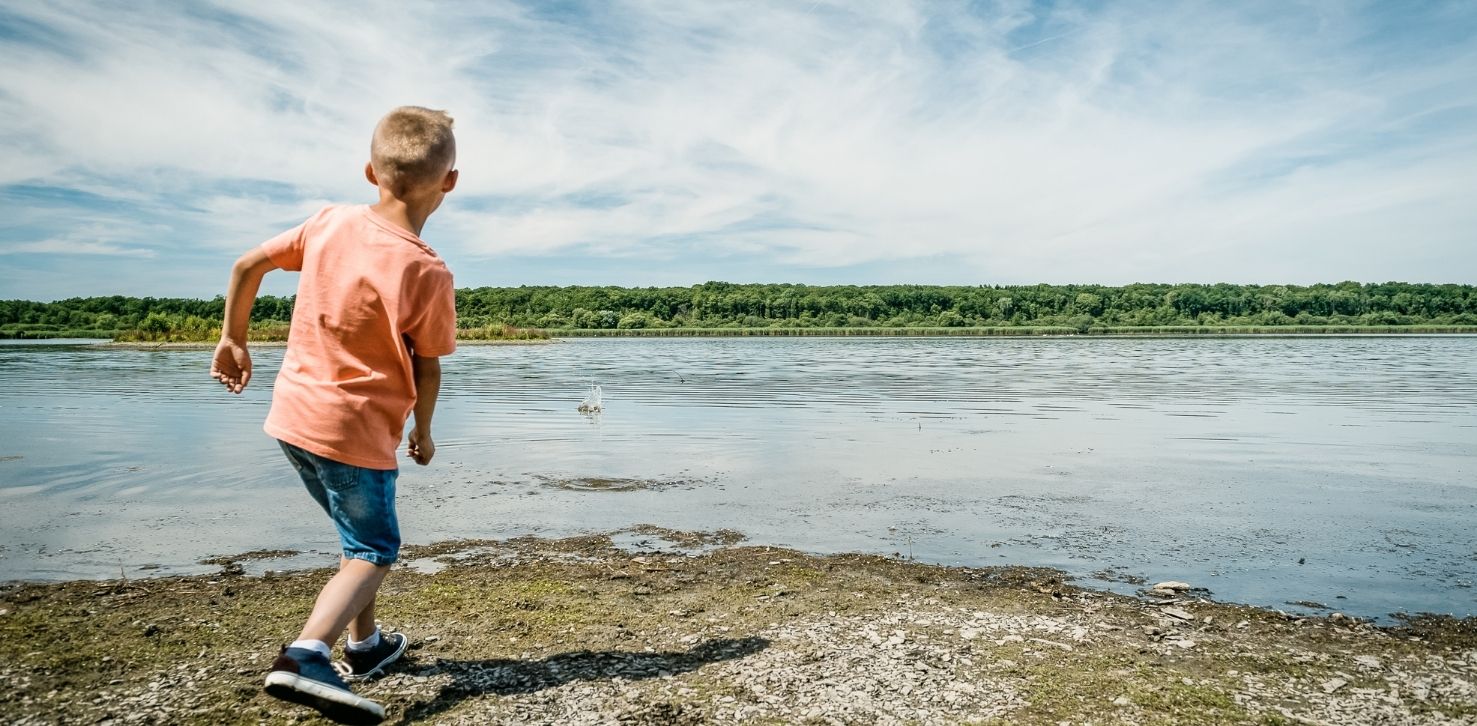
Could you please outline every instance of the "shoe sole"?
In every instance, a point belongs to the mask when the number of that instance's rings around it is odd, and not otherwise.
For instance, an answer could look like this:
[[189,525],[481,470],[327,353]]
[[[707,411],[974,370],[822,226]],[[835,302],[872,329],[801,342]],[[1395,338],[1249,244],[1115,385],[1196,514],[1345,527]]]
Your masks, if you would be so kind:
[[279,699],[313,708],[329,719],[342,724],[378,724],[384,720],[385,714],[382,706],[366,698],[312,680],[290,672],[274,671],[265,678],[265,692]]
[[351,674],[343,676],[344,680],[350,682],[358,682],[365,681],[383,672],[385,668],[392,664],[400,658],[406,650],[408,646],[408,637],[402,635],[400,641],[400,645],[396,651],[385,658],[374,668],[362,674]]

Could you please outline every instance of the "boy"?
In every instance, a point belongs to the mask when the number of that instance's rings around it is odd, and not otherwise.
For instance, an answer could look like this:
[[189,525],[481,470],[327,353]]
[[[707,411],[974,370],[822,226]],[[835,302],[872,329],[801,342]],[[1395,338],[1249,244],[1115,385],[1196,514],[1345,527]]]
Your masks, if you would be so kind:
[[264,275],[275,268],[301,272],[288,343],[264,429],[278,441],[310,493],[337,526],[343,550],[338,573],[324,586],[298,639],[282,649],[265,680],[265,691],[276,697],[313,707],[331,719],[347,723],[377,723],[385,717],[381,705],[352,693],[331,662],[331,646],[347,626],[349,636],[340,670],[348,680],[367,680],[401,656],[409,640],[401,633],[381,633],[374,619],[376,591],[398,554],[400,539],[394,505],[397,450],[408,415],[415,413],[408,454],[417,464],[427,465],[436,453],[430,427],[440,385],[440,356],[454,352],[456,329],[453,278],[440,257],[418,237],[423,225],[457,183],[452,119],[442,111],[400,106],[376,125],[365,175],[379,190],[379,203],[367,206],[331,206],[237,259],[230,278],[221,340],[215,352],[210,375],[233,393],[240,393],[251,379],[251,365],[246,343],[250,309]]

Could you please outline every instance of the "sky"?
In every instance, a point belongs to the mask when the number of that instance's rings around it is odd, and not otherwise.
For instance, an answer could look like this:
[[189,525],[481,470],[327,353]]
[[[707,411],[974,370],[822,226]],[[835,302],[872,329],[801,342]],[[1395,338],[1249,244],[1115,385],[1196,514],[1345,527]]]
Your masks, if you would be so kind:
[[[978,284],[1184,282],[1307,283],[1344,280],[1477,283],[1477,2],[966,2],[887,0],[404,3],[14,1],[0,7],[0,298],[51,299],[108,294],[208,297],[220,294],[235,256],[329,203],[372,203],[376,192],[362,177],[371,130],[382,113],[402,103],[446,109],[456,118],[461,183],[423,231],[464,286],[540,284],[689,285],[711,280],[821,284]],[[291,293],[293,275],[269,276],[264,292]]]

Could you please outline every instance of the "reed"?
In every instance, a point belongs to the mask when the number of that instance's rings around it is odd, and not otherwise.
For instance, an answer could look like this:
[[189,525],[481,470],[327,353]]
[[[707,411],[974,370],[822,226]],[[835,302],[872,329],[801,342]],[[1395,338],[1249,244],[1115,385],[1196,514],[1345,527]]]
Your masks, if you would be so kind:
[[546,340],[550,338],[550,333],[546,330],[535,328],[521,328],[506,324],[463,328],[458,329],[457,334],[458,339],[465,340]]

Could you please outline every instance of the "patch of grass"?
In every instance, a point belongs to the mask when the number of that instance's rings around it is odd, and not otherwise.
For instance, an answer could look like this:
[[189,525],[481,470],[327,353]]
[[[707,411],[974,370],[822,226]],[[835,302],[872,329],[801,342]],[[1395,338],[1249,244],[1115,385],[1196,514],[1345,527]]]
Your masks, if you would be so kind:
[[[1235,688],[1221,682],[1192,677],[1175,666],[1146,662],[1124,655],[1077,655],[1069,654],[1022,666],[1029,705],[1019,715],[1024,718],[1050,722],[1065,720],[1077,721],[1114,715],[1124,723],[1161,724],[1241,724],[1251,720],[1250,714],[1235,703],[1230,694]],[[1125,706],[1114,705],[1112,700],[1125,696],[1131,703]]]

